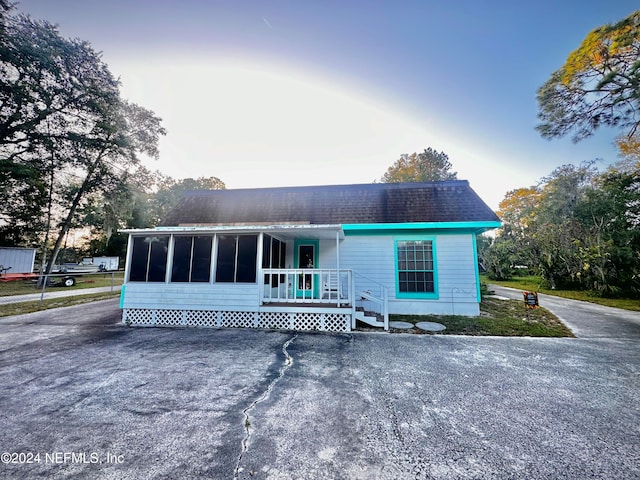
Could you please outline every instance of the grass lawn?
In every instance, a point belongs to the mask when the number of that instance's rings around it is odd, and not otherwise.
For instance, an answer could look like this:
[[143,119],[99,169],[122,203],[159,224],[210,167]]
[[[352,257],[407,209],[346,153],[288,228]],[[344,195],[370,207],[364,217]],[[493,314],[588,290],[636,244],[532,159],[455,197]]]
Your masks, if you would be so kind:
[[[446,326],[446,330],[438,333],[483,336],[521,336],[544,337],[574,337],[571,332],[554,314],[543,308],[525,309],[523,301],[513,300],[502,300],[484,297],[480,307],[481,313],[480,317],[469,317],[449,315],[428,315],[424,316],[406,315],[391,315],[389,320],[404,321],[414,324],[421,321],[436,322]],[[408,333],[426,333],[414,327]]]
[[0,317],[4,316],[19,315],[49,309],[64,307],[101,300],[119,297],[120,292],[106,292],[102,293],[90,294],[51,299],[46,299],[41,303],[38,301],[15,303],[0,305]]
[[[57,291],[63,289],[68,290],[99,287],[106,287],[111,286],[112,282],[115,287],[123,284],[124,272],[113,272],[113,281],[111,272],[108,273],[101,273],[86,275],[80,277],[76,277],[76,284],[72,287],[48,286],[46,291]],[[36,288],[36,282],[28,280],[26,281],[17,281],[2,283],[0,281],[0,296],[4,296],[28,294],[38,293],[40,289]]]
[[525,291],[535,291],[540,293],[589,302],[601,305],[636,311],[640,311],[640,299],[609,298],[605,298],[594,296],[585,291],[565,290],[553,290],[540,287],[540,277],[536,276],[531,276],[515,277],[507,281],[499,281],[491,280],[485,275],[481,275],[481,282],[487,284],[493,284],[501,286],[513,288]]

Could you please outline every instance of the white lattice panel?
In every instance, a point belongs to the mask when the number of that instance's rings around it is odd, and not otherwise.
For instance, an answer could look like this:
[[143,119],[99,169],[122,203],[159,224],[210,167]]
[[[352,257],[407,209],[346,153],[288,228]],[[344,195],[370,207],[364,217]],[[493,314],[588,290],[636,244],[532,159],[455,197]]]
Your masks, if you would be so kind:
[[224,311],[220,312],[220,316],[221,326],[235,328],[250,328],[254,327],[254,318],[255,314],[252,312],[230,311]]
[[293,330],[308,330],[342,332],[350,332],[350,319],[348,314],[305,312],[288,313],[284,312],[261,312],[219,311],[130,309],[123,309],[123,323],[135,326],[148,326],[152,325],[165,326],[218,327],[239,328],[255,328]]
[[270,329],[293,329],[293,323],[292,319],[295,314],[288,313],[284,312],[261,312],[260,314],[258,326],[259,328]]
[[130,325],[136,325],[141,326],[148,325],[152,325],[154,317],[153,315],[153,311],[148,309],[123,309],[123,323]]
[[342,332],[346,332],[350,331],[350,320],[348,315],[344,314],[325,314],[325,321],[324,330],[327,331]]
[[218,325],[217,320],[218,312],[212,311],[190,310],[186,312],[186,326],[217,327]]
[[183,314],[187,312],[180,310],[156,310],[156,324],[158,325],[175,326],[184,325]]
[[299,312],[295,314],[294,325],[294,330],[323,330],[321,327],[321,314],[315,313],[303,313]]

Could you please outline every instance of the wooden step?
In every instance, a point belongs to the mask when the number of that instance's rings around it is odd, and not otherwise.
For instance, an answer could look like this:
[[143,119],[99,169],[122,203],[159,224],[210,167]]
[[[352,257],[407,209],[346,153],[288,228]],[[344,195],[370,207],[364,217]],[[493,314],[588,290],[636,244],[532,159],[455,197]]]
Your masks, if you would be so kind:
[[[384,322],[379,319],[377,315],[373,314],[374,315],[366,315],[364,311],[356,311],[355,315],[355,319],[367,324],[371,326],[384,328]],[[366,313],[372,313],[371,311]]]

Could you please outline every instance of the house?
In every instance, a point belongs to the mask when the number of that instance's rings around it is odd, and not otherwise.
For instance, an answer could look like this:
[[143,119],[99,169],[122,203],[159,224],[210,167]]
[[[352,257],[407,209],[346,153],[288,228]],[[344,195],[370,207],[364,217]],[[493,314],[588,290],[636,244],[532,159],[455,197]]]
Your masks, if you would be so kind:
[[224,327],[247,327],[348,332],[358,321],[388,329],[388,314],[434,314],[479,315],[480,291],[475,235],[500,226],[498,217],[463,180],[441,182],[318,186],[202,191],[188,192],[158,228],[125,230],[129,235],[125,277],[121,300],[124,322],[130,325],[170,325]]

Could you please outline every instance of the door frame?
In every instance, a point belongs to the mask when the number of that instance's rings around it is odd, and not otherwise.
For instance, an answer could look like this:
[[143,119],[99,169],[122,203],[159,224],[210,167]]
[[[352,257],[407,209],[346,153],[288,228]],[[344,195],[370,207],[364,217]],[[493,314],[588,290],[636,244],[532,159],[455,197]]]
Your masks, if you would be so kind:
[[[294,268],[300,268],[299,263],[299,248],[302,246],[312,246],[314,250],[313,259],[313,268],[319,268],[319,239],[294,239]],[[320,286],[320,275],[314,275],[313,289],[312,298],[319,298]],[[303,294],[302,290],[299,289],[297,280],[294,284],[295,298],[302,298]]]

